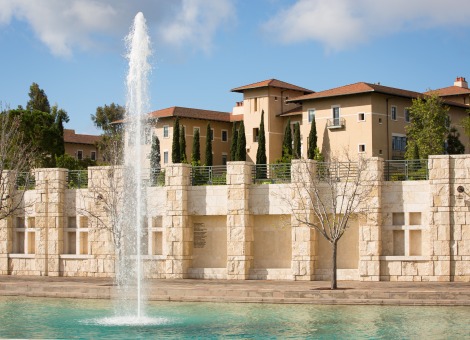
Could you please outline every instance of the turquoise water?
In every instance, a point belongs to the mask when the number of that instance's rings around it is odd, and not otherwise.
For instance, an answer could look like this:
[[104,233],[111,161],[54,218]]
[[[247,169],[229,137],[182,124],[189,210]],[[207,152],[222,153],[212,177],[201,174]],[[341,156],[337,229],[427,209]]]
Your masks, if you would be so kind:
[[147,318],[137,322],[131,318],[115,318],[113,302],[106,300],[53,299],[14,297],[0,297],[0,338],[67,338],[124,339],[152,338],[160,339],[211,338],[265,338],[294,339],[299,338],[332,339],[443,339],[450,338],[459,339],[470,338],[470,308],[464,307],[346,306],[284,305],[201,303],[149,302],[146,307]]

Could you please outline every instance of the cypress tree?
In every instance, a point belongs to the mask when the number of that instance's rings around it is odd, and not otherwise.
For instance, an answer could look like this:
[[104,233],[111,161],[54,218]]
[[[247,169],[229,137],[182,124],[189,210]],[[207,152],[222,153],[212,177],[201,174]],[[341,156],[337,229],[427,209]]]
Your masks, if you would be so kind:
[[179,138],[180,138],[179,119],[179,117],[176,117],[173,130],[172,151],[172,163],[174,164],[181,163],[181,154]]
[[181,126],[180,131],[180,135],[179,142],[180,146],[181,162],[183,163],[187,163],[186,147],[185,130],[184,126]]
[[285,131],[283,143],[282,148],[282,160],[290,162],[292,158],[292,139],[291,126],[290,119],[288,119],[287,125]]
[[266,141],[265,137],[264,120],[264,110],[262,110],[261,117],[260,125],[259,127],[258,146],[256,158],[256,164],[265,164],[267,163],[266,150]]
[[244,125],[243,121],[241,121],[238,133],[237,144],[236,160],[239,161],[246,161],[246,138],[244,129]]
[[200,165],[200,144],[199,129],[197,129],[194,134],[193,141],[191,157],[191,163],[193,166],[197,166]]
[[159,140],[157,136],[153,136],[152,139],[151,151],[150,158],[150,167],[152,170],[155,169],[160,169],[161,154],[160,153],[160,144]]
[[236,124],[234,121],[232,129],[232,138],[230,150],[230,157],[231,161],[236,161],[236,157],[238,138],[238,132],[236,128]]
[[212,148],[212,133],[210,123],[208,123],[207,126],[206,141],[205,160],[205,165],[207,166],[211,166],[213,165]]
[[311,127],[309,135],[308,145],[308,149],[307,158],[310,159],[314,159],[315,157],[315,150],[317,147],[317,138],[316,125],[315,118],[313,118],[311,123]]
[[294,128],[294,139],[293,158],[296,159],[300,159],[301,157],[301,144],[300,129],[300,125],[299,123],[295,123]]

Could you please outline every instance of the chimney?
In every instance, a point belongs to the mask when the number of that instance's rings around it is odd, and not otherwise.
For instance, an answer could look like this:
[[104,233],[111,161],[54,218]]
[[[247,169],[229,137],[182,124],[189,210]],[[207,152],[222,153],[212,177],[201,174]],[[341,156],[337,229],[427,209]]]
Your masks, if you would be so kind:
[[468,83],[465,78],[466,77],[457,77],[454,83],[454,86],[458,86],[459,87],[468,89]]

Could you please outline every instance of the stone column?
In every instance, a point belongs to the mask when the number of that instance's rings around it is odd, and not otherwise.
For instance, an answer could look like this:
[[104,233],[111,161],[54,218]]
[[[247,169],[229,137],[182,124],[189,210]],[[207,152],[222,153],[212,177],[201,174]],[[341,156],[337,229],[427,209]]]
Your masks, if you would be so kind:
[[430,230],[430,254],[434,269],[434,279],[438,281],[450,281],[451,268],[450,264],[451,256],[451,212],[450,167],[451,157],[447,155],[441,155],[439,156],[431,156],[429,159],[429,173],[431,201],[429,226]]
[[166,210],[166,214],[163,218],[164,248],[164,254],[166,254],[166,278],[187,278],[188,274],[188,269],[191,264],[193,244],[193,237],[192,226],[189,225],[188,206],[188,188],[190,184],[190,176],[191,166],[187,164],[175,164],[165,167]]
[[[12,217],[8,217],[0,220],[0,275],[9,275],[8,266],[8,254],[12,252],[13,245],[12,234]],[[13,188],[12,178],[13,178],[12,174],[8,171],[3,171],[2,176],[2,180],[4,187],[3,197],[0,198],[3,201],[2,204],[8,204],[11,200]]]
[[382,190],[384,162],[382,158],[374,157],[366,160],[368,166],[363,171],[362,176],[363,180],[361,185],[368,185],[372,186],[370,193],[363,202],[361,209],[367,207],[365,217],[360,217],[359,238],[359,273],[361,281],[380,281],[380,262],[381,248],[382,209]]
[[36,169],[35,174],[37,198],[35,205],[36,231],[36,270],[43,276],[59,276],[59,255],[62,249],[63,237],[63,226],[65,215],[65,191],[67,187],[66,177],[68,169]]
[[227,279],[238,279],[245,280],[249,278],[249,272],[253,265],[253,218],[249,210],[249,187],[252,183],[252,168],[253,164],[248,162],[229,162],[227,166],[227,183],[228,189],[227,212]]
[[[312,192],[312,177],[316,172],[316,162],[312,160],[292,160],[291,172],[292,182],[292,192],[290,197],[294,204],[291,216],[292,238],[292,273],[295,280],[310,280],[314,279],[314,274],[316,251],[315,247],[317,234],[314,229],[298,222],[296,216],[307,221],[311,221],[314,217],[311,205],[309,201],[309,192]],[[305,201],[305,204],[300,203]]]

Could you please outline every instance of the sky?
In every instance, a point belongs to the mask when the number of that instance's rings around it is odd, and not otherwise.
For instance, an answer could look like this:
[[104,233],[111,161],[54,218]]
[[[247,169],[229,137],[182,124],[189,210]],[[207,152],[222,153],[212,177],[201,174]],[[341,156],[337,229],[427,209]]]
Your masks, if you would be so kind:
[[68,112],[71,121],[64,126],[85,134],[98,134],[90,118],[98,107],[113,103],[126,105],[125,79],[127,70],[125,38],[137,13],[142,11],[146,19],[152,46],[150,85],[151,111],[176,106],[230,112],[237,101],[242,101],[242,94],[230,92],[233,88],[268,79],[274,78],[316,91],[320,91],[362,81],[416,91],[423,91],[451,86],[456,77],[462,76],[470,80],[470,0],[458,0],[243,0],[0,0],[0,100],[2,108],[26,106],[30,86],[34,81],[45,91],[51,105],[57,105]]

